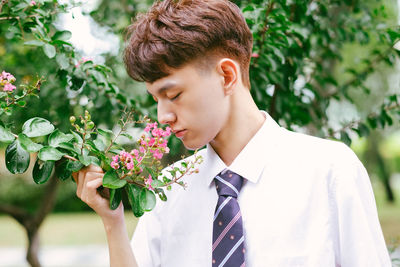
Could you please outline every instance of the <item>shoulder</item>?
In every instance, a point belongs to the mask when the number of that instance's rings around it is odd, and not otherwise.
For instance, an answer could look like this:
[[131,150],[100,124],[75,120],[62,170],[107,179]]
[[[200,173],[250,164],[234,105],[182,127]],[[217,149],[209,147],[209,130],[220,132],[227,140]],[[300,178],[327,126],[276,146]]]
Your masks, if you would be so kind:
[[284,137],[280,143],[280,148],[289,154],[301,161],[312,161],[321,164],[329,164],[333,167],[339,167],[342,165],[350,165],[359,164],[359,159],[350,147],[339,141],[326,139],[287,130],[282,128],[282,134]]

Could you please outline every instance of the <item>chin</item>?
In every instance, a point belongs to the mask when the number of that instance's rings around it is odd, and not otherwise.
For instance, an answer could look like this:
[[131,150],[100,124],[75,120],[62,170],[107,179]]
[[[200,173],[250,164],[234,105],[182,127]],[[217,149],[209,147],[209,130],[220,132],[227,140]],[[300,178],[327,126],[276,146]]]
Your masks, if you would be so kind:
[[199,149],[205,146],[208,142],[196,142],[190,141],[183,139],[182,141],[184,146],[185,146],[186,149],[190,150],[194,150]]

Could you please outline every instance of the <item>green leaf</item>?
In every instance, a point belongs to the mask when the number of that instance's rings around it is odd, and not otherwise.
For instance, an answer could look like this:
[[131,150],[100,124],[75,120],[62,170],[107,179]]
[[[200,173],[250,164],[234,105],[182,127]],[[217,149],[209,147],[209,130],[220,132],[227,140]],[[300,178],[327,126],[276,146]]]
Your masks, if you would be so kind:
[[55,163],[54,161],[44,161],[44,162],[38,159],[37,159],[32,173],[33,179],[36,184],[42,184],[46,182],[47,182],[50,177],[54,167]]
[[75,153],[78,154],[80,153],[79,149],[78,149],[71,143],[65,142],[61,142],[63,143],[58,144],[58,148],[61,148]]
[[142,189],[138,186],[133,184],[129,184],[125,187],[127,192],[129,201],[132,208],[133,213],[135,217],[141,217],[144,213],[143,209],[140,206],[139,201],[139,197],[141,190]]
[[126,137],[130,140],[134,140],[133,136],[127,133],[123,133],[120,135]]
[[118,208],[122,200],[122,194],[121,189],[110,189],[110,209],[114,210]]
[[153,180],[152,181],[151,186],[154,188],[156,188],[164,186],[164,183],[161,181],[157,179]]
[[127,181],[124,179],[121,180],[115,170],[111,170],[106,172],[103,178],[103,186],[112,189],[116,189],[121,188],[127,184]]
[[156,203],[156,198],[154,192],[143,187],[140,193],[140,198],[139,202],[141,207],[144,211],[150,211],[155,207]]
[[28,152],[22,148],[20,144],[18,139],[14,141],[14,142],[7,146],[5,154],[6,168],[13,174],[19,174],[24,173],[27,169],[29,165],[30,161],[30,156],[29,152]]
[[146,166],[144,167],[147,172],[151,175],[153,179],[157,179],[158,175],[154,172],[154,170]]
[[60,45],[58,46],[64,45],[71,46],[72,48],[72,44],[69,42],[64,41],[60,40],[55,40],[51,42],[50,43],[54,45]]
[[88,166],[92,164],[99,166],[100,166],[100,160],[97,158],[93,156],[85,155],[78,155],[78,158],[80,162],[86,166]]
[[1,125],[0,126],[0,142],[7,143],[9,143],[13,142],[15,138],[13,134],[7,129]]
[[350,146],[352,141],[351,140],[351,139],[347,133],[348,132],[342,131],[340,134],[340,138],[342,142],[343,142],[349,146]]
[[75,91],[79,90],[83,85],[85,81],[85,80],[74,75],[73,77],[72,75],[71,82],[72,82],[71,89]]
[[93,164],[98,166],[102,165],[101,164],[100,158],[99,160],[98,158],[93,156],[89,156],[90,162],[90,164]]
[[34,117],[25,122],[22,128],[22,133],[29,137],[35,137],[44,136],[49,134],[53,132],[54,128],[54,127],[50,122],[45,119],[37,117]]
[[24,45],[37,46],[41,47],[42,46],[46,43],[43,42],[38,40],[32,40],[30,41],[24,42]]
[[71,132],[73,135],[75,139],[78,143],[78,144],[82,144],[83,140],[81,136],[77,133],[75,131],[71,131]]
[[53,58],[56,54],[56,50],[54,46],[47,43],[45,44],[44,44],[43,48],[44,52],[48,58]]
[[68,161],[66,168],[68,170],[72,172],[76,172],[82,169],[84,166],[81,162],[77,161],[69,160]]
[[59,160],[66,154],[61,152],[55,148],[47,146],[48,147],[43,147],[43,148],[39,150],[38,156],[40,160],[47,161],[51,160],[55,161]]
[[71,134],[64,134],[57,129],[51,133],[48,139],[48,141],[49,145],[53,147],[57,147],[62,143],[68,142],[74,138],[75,137]]
[[96,149],[100,151],[104,152],[107,147],[106,146],[102,140],[102,139],[98,137],[99,138],[96,138],[93,142],[95,146]]
[[106,138],[107,141],[109,141],[114,138],[114,135],[112,131],[107,129],[105,130],[101,129],[97,129],[98,133],[105,138]]
[[167,196],[165,194],[164,190],[161,188],[155,188],[155,193],[157,193],[158,197],[159,195],[160,200],[165,201],[167,201]]
[[29,138],[24,134],[22,133],[21,132],[18,136],[19,141],[21,145],[26,151],[31,152],[36,152],[40,150],[43,146],[40,144],[35,143]]
[[62,69],[66,69],[68,68],[70,64],[69,63],[69,59],[65,54],[61,53],[56,56],[56,60],[61,70]]
[[17,102],[17,105],[21,107],[24,107],[26,105],[26,101],[22,100],[21,100]]
[[61,160],[61,162],[60,163],[56,165],[55,172],[56,175],[59,179],[64,180],[68,179],[72,175],[72,171],[67,168],[68,166],[69,160]]
[[69,31],[57,31],[52,38],[54,40],[62,40],[66,41],[70,39],[72,37],[72,33]]

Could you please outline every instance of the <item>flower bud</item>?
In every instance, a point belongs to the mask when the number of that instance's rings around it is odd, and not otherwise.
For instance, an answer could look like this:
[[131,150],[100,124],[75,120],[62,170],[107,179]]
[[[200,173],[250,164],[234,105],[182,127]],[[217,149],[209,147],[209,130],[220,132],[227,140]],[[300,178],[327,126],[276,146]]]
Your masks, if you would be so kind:
[[94,125],[95,126],[93,122],[91,121],[87,123],[87,129],[93,129]]
[[73,124],[74,122],[75,124],[76,118],[75,116],[72,116],[68,119],[71,121],[69,122]]

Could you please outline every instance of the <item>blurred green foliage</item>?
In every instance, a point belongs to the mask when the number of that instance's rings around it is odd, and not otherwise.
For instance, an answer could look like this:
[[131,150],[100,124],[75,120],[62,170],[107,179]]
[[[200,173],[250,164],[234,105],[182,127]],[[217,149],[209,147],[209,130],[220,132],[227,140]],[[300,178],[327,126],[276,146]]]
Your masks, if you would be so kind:
[[[351,131],[365,137],[373,129],[390,125],[400,117],[400,92],[371,88],[366,81],[380,68],[394,69],[400,53],[394,46],[400,39],[400,30],[397,24],[396,1],[392,0],[381,1],[333,0],[314,1],[284,0],[277,1],[267,0],[245,1],[235,1],[241,8],[254,36],[254,52],[250,72],[253,97],[260,108],[268,111],[282,125],[290,129],[303,129],[315,135],[340,139],[347,143],[351,142]],[[156,104],[150,96],[145,93],[143,85],[131,81],[125,72],[120,55],[123,49],[124,31],[138,12],[145,12],[153,1],[99,1],[96,7],[88,13],[99,25],[106,27],[121,39],[121,46],[119,55],[104,54],[105,64],[83,59],[79,51],[69,42],[71,33],[60,28],[57,21],[59,14],[67,12],[77,4],[60,4],[54,0],[39,0],[35,6],[28,1],[7,0],[1,2],[0,17],[0,66],[17,77],[19,83],[30,83],[40,76],[45,78],[40,90],[40,98],[30,98],[25,108],[0,119],[18,133],[24,121],[34,116],[45,117],[62,131],[67,131],[70,126],[68,119],[71,115],[80,115],[85,109],[90,110],[94,123],[112,128],[116,123],[124,106],[131,106],[145,114],[156,117]],[[363,112],[359,119],[347,123],[340,129],[333,129],[328,122],[327,109],[332,101],[348,101],[356,104],[374,90],[378,90],[380,97],[373,107],[362,107]],[[186,153],[178,140],[173,138],[172,143],[176,154]],[[357,51],[362,51],[361,55],[347,52],[350,48]],[[356,56],[358,64],[353,63]]]

